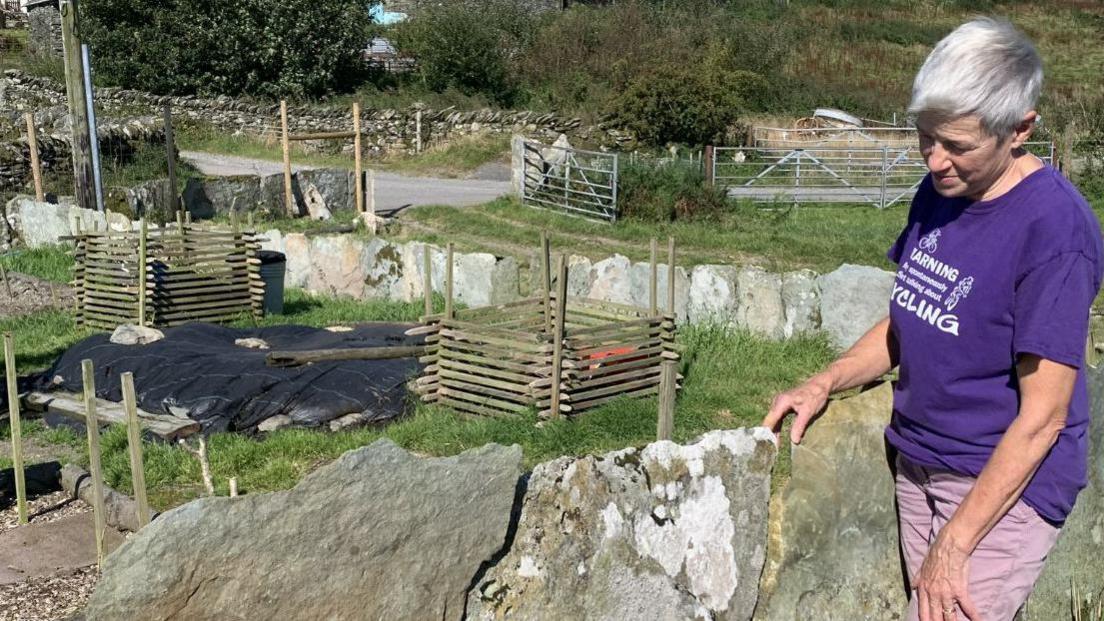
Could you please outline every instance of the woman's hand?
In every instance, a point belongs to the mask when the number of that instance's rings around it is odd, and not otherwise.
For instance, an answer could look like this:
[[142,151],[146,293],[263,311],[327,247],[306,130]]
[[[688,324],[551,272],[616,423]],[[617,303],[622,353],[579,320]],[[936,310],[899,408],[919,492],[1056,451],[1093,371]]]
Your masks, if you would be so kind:
[[800,442],[809,423],[823,411],[832,388],[832,380],[823,372],[813,377],[796,387],[775,396],[767,416],[763,420],[761,425],[770,428],[776,436],[780,433],[783,420],[788,413],[794,412],[796,416],[790,432],[791,441],[796,444]]
[[931,546],[919,572],[913,579],[912,586],[917,592],[920,621],[960,621],[956,609],[956,604],[970,621],[981,621],[981,617],[969,598],[968,587],[968,577],[969,553],[953,541],[944,528]]

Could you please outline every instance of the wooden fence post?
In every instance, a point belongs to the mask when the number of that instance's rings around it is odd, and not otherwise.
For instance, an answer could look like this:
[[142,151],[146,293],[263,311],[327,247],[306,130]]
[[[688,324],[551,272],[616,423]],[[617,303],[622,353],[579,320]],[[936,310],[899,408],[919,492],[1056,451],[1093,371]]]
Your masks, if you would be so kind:
[[417,109],[415,115],[415,120],[416,124],[415,131],[415,149],[416,153],[421,153],[423,147],[422,134],[422,109]]
[[122,395],[126,416],[128,443],[133,490],[137,508],[137,516],[139,529],[150,523],[150,513],[144,476],[144,469],[141,432],[137,414],[137,405],[133,374],[129,372],[121,374]]
[[424,298],[424,313],[427,317],[433,313],[432,294],[433,296],[432,273],[432,267],[431,246],[426,242],[423,246],[423,262],[424,272],[423,276]]
[[563,360],[564,330],[566,307],[567,261],[565,255],[561,254],[559,258],[557,275],[556,313],[553,348],[551,397],[550,406],[550,416],[554,419],[559,418],[560,414],[562,364]]
[[657,238],[652,238],[650,244],[650,277],[649,300],[649,314],[654,317],[658,312],[658,285]]
[[352,106],[354,142],[355,194],[356,192],[355,203],[356,213],[360,214],[364,212],[364,188],[362,174],[362,154],[360,116],[360,107],[359,102],[354,102]]
[[658,403],[657,432],[657,441],[671,440],[673,436],[676,387],[676,362],[672,360],[664,360],[661,364],[661,370]]
[[376,210],[375,181],[374,169],[370,169],[367,171],[368,177],[368,207],[374,226],[378,226]]
[[93,504],[95,537],[97,552],[97,562],[101,567],[105,556],[104,541],[106,525],[98,421],[96,410],[96,395],[93,364],[91,360],[86,359],[82,361],[82,371],[86,417],[85,423],[88,437],[90,471],[93,488]]
[[705,175],[706,183],[709,187],[714,185],[715,168],[714,145],[707,145],[704,147],[703,158],[703,166]]
[[288,215],[293,216],[297,215],[297,210],[294,199],[292,188],[292,173],[290,155],[289,135],[287,113],[287,105],[286,100],[281,100],[280,104],[280,108],[282,136],[282,145],[284,173],[285,208]]
[[41,202],[45,201],[41,167],[38,149],[36,131],[33,114],[28,111],[25,116],[31,165],[36,201]]
[[541,231],[540,266],[541,272],[540,277],[543,296],[543,300],[545,323],[545,332],[551,332],[552,326],[551,289],[550,242],[546,231]]
[[452,319],[454,314],[453,303],[454,286],[453,279],[453,269],[454,247],[453,242],[448,242],[447,247],[445,286],[445,318]]
[[168,172],[170,199],[170,211],[174,212],[179,209],[179,196],[177,188],[176,171],[176,162],[175,143],[172,118],[171,105],[165,103],[163,111]]
[[62,0],[60,7],[62,26],[63,54],[68,107],[71,131],[71,155],[74,171],[74,187],[78,205],[83,208],[96,210],[97,206],[95,191],[91,138],[89,131],[88,104],[84,87],[81,45],[78,32],[76,4],[68,0]]
[[143,327],[146,325],[147,279],[147,244],[148,230],[147,223],[144,217],[140,219],[139,232],[140,236],[139,239],[137,275],[138,297],[138,319],[139,327]]
[[675,285],[676,281],[675,248],[675,238],[669,235],[668,244],[668,274],[667,307],[669,312],[672,317],[676,317],[675,304]]
[[15,475],[18,520],[20,524],[26,524],[28,520],[28,515],[22,445],[21,430],[20,406],[15,365],[15,358],[11,332],[5,332],[3,336],[3,342],[11,433],[13,470]]

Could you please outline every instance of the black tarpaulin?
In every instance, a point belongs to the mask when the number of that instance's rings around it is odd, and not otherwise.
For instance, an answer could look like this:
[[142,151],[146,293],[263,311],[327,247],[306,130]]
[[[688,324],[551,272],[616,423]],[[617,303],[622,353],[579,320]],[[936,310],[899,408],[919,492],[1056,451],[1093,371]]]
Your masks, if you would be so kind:
[[[318,426],[350,413],[365,412],[373,424],[400,417],[408,403],[405,383],[419,373],[423,366],[414,358],[383,360],[321,362],[298,367],[280,368],[265,366],[265,355],[272,350],[305,350],[424,344],[423,337],[404,337],[405,324],[364,324],[344,333],[300,326],[281,326],[252,329],[235,329],[200,322],[163,330],[165,339],[146,345],[112,345],[107,334],[94,335],[70,348],[34,382],[37,390],[61,389],[82,393],[81,361],[88,358],[94,362],[97,397],[121,402],[120,375],[132,371],[140,408],[152,413],[185,415],[201,423],[205,431],[253,431],[259,423],[274,415],[288,415],[296,425]],[[271,349],[252,349],[235,345],[235,340],[251,337],[264,340]]]

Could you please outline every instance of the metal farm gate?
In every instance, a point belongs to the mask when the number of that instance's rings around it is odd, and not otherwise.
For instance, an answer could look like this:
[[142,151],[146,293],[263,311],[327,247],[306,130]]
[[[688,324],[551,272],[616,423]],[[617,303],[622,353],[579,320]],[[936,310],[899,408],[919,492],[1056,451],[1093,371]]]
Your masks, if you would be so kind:
[[[911,198],[928,171],[917,146],[891,146],[871,147],[839,145],[811,147],[718,147],[713,150],[713,159],[708,162],[714,183],[727,187],[731,197],[763,201],[783,200],[793,202],[847,203],[864,202],[883,208]],[[1053,163],[1054,144],[1047,142],[1033,142],[1024,146],[1047,163]]]
[[554,145],[548,146],[532,141],[525,141],[522,162],[522,183],[521,192],[522,204],[562,211],[572,215],[612,222],[617,220],[618,155],[602,153]]

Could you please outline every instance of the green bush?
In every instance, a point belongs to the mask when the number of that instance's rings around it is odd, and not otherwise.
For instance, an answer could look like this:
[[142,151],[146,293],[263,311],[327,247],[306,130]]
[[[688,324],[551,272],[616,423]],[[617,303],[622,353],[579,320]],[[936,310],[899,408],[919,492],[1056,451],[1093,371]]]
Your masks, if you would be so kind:
[[370,21],[364,3],[357,0],[317,0],[290,2],[283,0],[237,0],[233,2],[210,0],[98,0],[80,3],[82,36],[92,46],[98,81],[106,85],[142,89],[160,93],[213,95],[217,94],[280,97],[318,96],[349,88],[364,77],[364,65],[358,57],[369,36]]
[[646,221],[667,222],[675,220],[706,219],[717,216],[728,204],[724,189],[707,186],[704,174],[696,163],[676,161],[672,163],[642,162],[623,165],[619,168],[618,187],[618,200],[622,217]]
[[724,133],[727,127],[736,121],[743,102],[741,85],[755,80],[754,74],[745,72],[709,71],[702,67],[668,66],[660,67],[653,75],[643,75],[634,80],[622,94],[614,100],[609,112],[619,125],[633,132],[641,142],[654,145],[673,143],[699,145],[716,142]]
[[517,80],[510,67],[528,42],[535,24],[534,18],[518,3],[507,0],[487,0],[477,11],[467,2],[449,2],[433,6],[424,6],[418,14],[394,27],[389,33],[401,54],[415,59],[414,77],[430,90],[441,92],[451,87],[467,94],[482,94],[502,105],[511,105],[518,97]]

